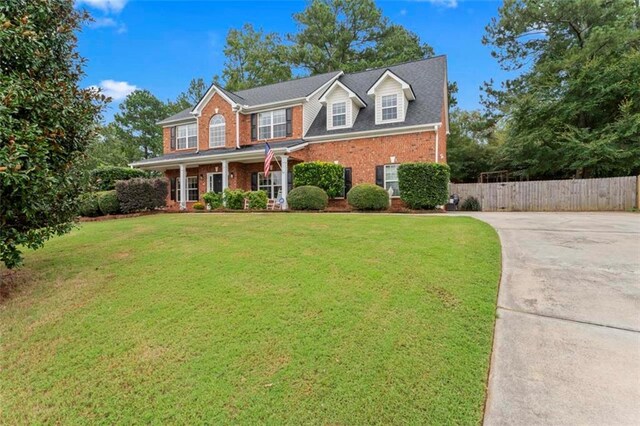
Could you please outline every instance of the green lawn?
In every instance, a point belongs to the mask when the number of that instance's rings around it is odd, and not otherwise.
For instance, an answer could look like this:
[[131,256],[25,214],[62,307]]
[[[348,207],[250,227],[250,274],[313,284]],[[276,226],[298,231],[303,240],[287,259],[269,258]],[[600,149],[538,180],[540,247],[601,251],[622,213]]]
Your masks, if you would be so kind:
[[495,231],[482,222],[465,217],[334,214],[168,214],[82,224],[78,230],[48,242],[44,249],[26,254],[26,264],[15,279],[21,288],[0,304],[0,424],[33,423],[268,423],[355,424],[386,423],[476,424],[481,422],[495,315],[495,305],[500,269],[500,245]]

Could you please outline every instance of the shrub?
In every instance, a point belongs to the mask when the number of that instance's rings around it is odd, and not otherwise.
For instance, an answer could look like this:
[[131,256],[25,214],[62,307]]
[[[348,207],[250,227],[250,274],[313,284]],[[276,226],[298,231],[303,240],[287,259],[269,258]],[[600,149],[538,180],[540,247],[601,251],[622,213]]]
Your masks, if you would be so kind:
[[129,180],[135,178],[144,178],[149,177],[149,173],[143,170],[124,167],[109,166],[107,167],[99,167],[91,172],[91,182],[96,189],[100,191],[106,191],[115,189],[115,182],[121,180]]
[[110,191],[102,191],[95,194],[97,198],[98,203],[101,213],[104,215],[116,214],[120,212],[120,206],[115,189]]
[[93,217],[100,216],[100,207],[99,209],[98,199],[94,193],[85,193],[80,196],[79,208],[79,212],[81,216],[89,217]]
[[256,191],[250,191],[245,194],[248,200],[250,209],[266,209],[267,205],[268,197],[266,192],[262,190]]
[[223,205],[223,198],[222,193],[207,192],[203,196],[203,200],[206,205],[209,206],[210,209],[214,210],[222,207]]
[[197,201],[199,202],[195,202],[192,207],[193,207],[194,210],[204,210],[205,208],[205,207],[204,203]]
[[466,211],[481,211],[481,207],[480,203],[476,197],[470,196],[463,201],[461,205],[461,210]]
[[157,209],[165,206],[168,192],[168,184],[166,179],[158,178],[145,179],[143,178],[136,178],[125,181],[118,181],[116,184],[116,192],[121,210],[125,213]]
[[386,210],[389,206],[389,195],[385,189],[379,186],[371,184],[360,184],[353,187],[347,194],[347,200],[350,206],[358,210]]
[[293,181],[294,187],[307,186],[314,186],[323,189],[330,198],[334,198],[342,195],[344,188],[344,170],[342,166],[331,163],[317,161],[297,164],[293,168]]
[[448,199],[448,189],[450,174],[450,170],[449,165],[433,163],[406,163],[400,165],[398,169],[398,174],[400,194],[401,199],[412,209],[432,209],[439,205],[444,205]]
[[242,210],[244,207],[244,201],[246,194],[244,190],[238,189],[235,190],[225,189],[224,194],[224,199],[226,203],[226,208],[234,210]]
[[287,200],[289,207],[294,210],[324,210],[328,204],[328,195],[324,190],[318,187],[305,185],[294,188],[288,195]]

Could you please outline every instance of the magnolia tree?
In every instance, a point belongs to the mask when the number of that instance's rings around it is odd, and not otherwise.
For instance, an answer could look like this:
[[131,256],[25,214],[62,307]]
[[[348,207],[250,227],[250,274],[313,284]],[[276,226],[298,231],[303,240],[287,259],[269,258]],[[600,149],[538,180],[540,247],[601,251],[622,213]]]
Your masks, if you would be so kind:
[[0,2],[0,254],[2,262],[9,268],[17,267],[22,261],[21,248],[38,249],[49,238],[69,231],[77,214],[77,201],[82,189],[82,163],[87,146],[94,137],[97,119],[107,99],[93,90],[79,88],[78,83],[83,74],[83,60],[76,51],[76,31],[88,17],[85,12],[75,10],[73,0],[11,0]]

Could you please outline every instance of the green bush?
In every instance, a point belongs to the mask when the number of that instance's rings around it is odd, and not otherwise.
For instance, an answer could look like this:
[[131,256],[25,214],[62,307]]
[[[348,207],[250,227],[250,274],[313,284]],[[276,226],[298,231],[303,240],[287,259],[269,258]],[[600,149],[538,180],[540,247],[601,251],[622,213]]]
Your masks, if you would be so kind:
[[324,210],[328,204],[328,195],[324,190],[318,187],[305,185],[307,186],[294,187],[288,195],[287,200],[289,208],[296,210]]
[[101,191],[106,191],[115,189],[115,182],[121,180],[127,180],[135,178],[144,178],[149,177],[149,173],[139,169],[134,169],[126,167],[109,166],[107,167],[100,167],[92,171],[90,175],[91,182],[95,189]]
[[116,184],[116,193],[122,212],[127,213],[150,210],[165,207],[168,190],[168,183],[166,179],[158,178],[145,179],[141,178],[136,178],[124,181],[118,181]]
[[203,200],[206,205],[210,207],[209,208],[213,210],[221,208],[223,205],[223,198],[222,193],[207,192],[203,196]]
[[116,214],[120,212],[120,206],[115,189],[110,191],[104,191],[98,192],[94,195],[98,198],[97,199],[100,210],[103,215],[107,215]]
[[248,200],[250,209],[255,210],[261,209],[263,210],[267,208],[268,197],[266,192],[262,190],[256,191],[250,191],[245,194]]
[[100,210],[98,202],[98,199],[94,193],[86,193],[80,196],[79,208],[79,212],[81,216],[89,217],[93,217],[100,216]]
[[406,163],[400,165],[398,169],[398,173],[400,196],[403,202],[413,209],[433,209],[437,206],[446,204],[449,195],[448,190],[450,175],[450,170],[449,165],[433,163]]
[[344,168],[338,164],[316,161],[296,164],[293,168],[293,181],[294,187],[309,186],[314,186],[323,189],[330,198],[341,197],[344,189]]
[[360,184],[353,187],[347,194],[347,200],[350,206],[358,210],[386,210],[389,206],[389,195],[385,189],[379,186],[371,184]]
[[205,204],[201,202],[197,201],[199,202],[195,202],[192,207],[193,207],[194,210],[204,210],[205,208]]
[[225,189],[224,194],[224,199],[226,203],[226,208],[234,210],[242,210],[244,207],[244,200],[246,196],[245,190],[237,189],[235,190]]
[[470,196],[463,201],[461,205],[461,210],[466,211],[481,211],[481,207],[480,203],[476,197]]

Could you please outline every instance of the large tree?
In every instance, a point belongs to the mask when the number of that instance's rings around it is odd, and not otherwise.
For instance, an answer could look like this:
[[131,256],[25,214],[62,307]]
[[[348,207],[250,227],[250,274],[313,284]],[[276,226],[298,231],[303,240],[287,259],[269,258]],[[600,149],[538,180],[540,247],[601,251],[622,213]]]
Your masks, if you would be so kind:
[[312,74],[317,74],[337,70],[348,72],[360,71],[365,69],[429,57],[433,55],[433,50],[429,45],[422,43],[417,35],[399,25],[392,25],[372,0],[312,0],[303,11],[293,16],[298,25],[298,32],[287,37],[293,44],[291,51],[291,59],[294,65],[306,69]]
[[87,146],[94,137],[96,126],[105,98],[92,89],[81,89],[78,84],[83,75],[83,60],[76,51],[77,40],[75,33],[89,16],[75,9],[73,0],[12,0],[0,2],[0,258],[9,269],[21,264],[21,248],[37,249],[49,238],[69,231],[77,214],[77,199],[82,190],[83,157]]
[[118,129],[113,122],[101,128],[97,136],[88,147],[86,152],[87,160],[86,165],[88,169],[94,169],[101,166],[126,166],[130,160],[127,154],[127,148],[118,135]]
[[186,108],[195,106],[199,101],[205,94],[208,88],[208,87],[203,78],[198,78],[196,79],[192,79],[189,86],[187,90],[178,95],[175,103],[181,107],[180,111]]
[[114,116],[114,122],[117,129],[117,136],[124,145],[128,161],[133,161],[150,158],[160,155],[163,151],[162,136],[162,130],[156,123],[168,116],[168,107],[147,90],[135,90],[119,106],[120,112]]
[[500,9],[498,18],[492,20],[483,41],[494,47],[493,54],[505,70],[521,70],[519,78],[505,82],[500,90],[488,85],[485,103],[492,112],[509,120],[508,138],[501,151],[504,165],[513,170],[525,170],[532,178],[592,177],[634,174],[640,173],[640,56],[639,6],[635,0],[566,0],[507,0]]
[[274,83],[290,79],[292,75],[288,59],[288,49],[282,44],[281,37],[274,33],[265,33],[262,29],[257,30],[250,24],[244,24],[241,29],[231,29],[227,34],[224,52],[226,59],[222,75],[215,77],[215,81],[221,81],[228,90],[235,91],[266,84]]

